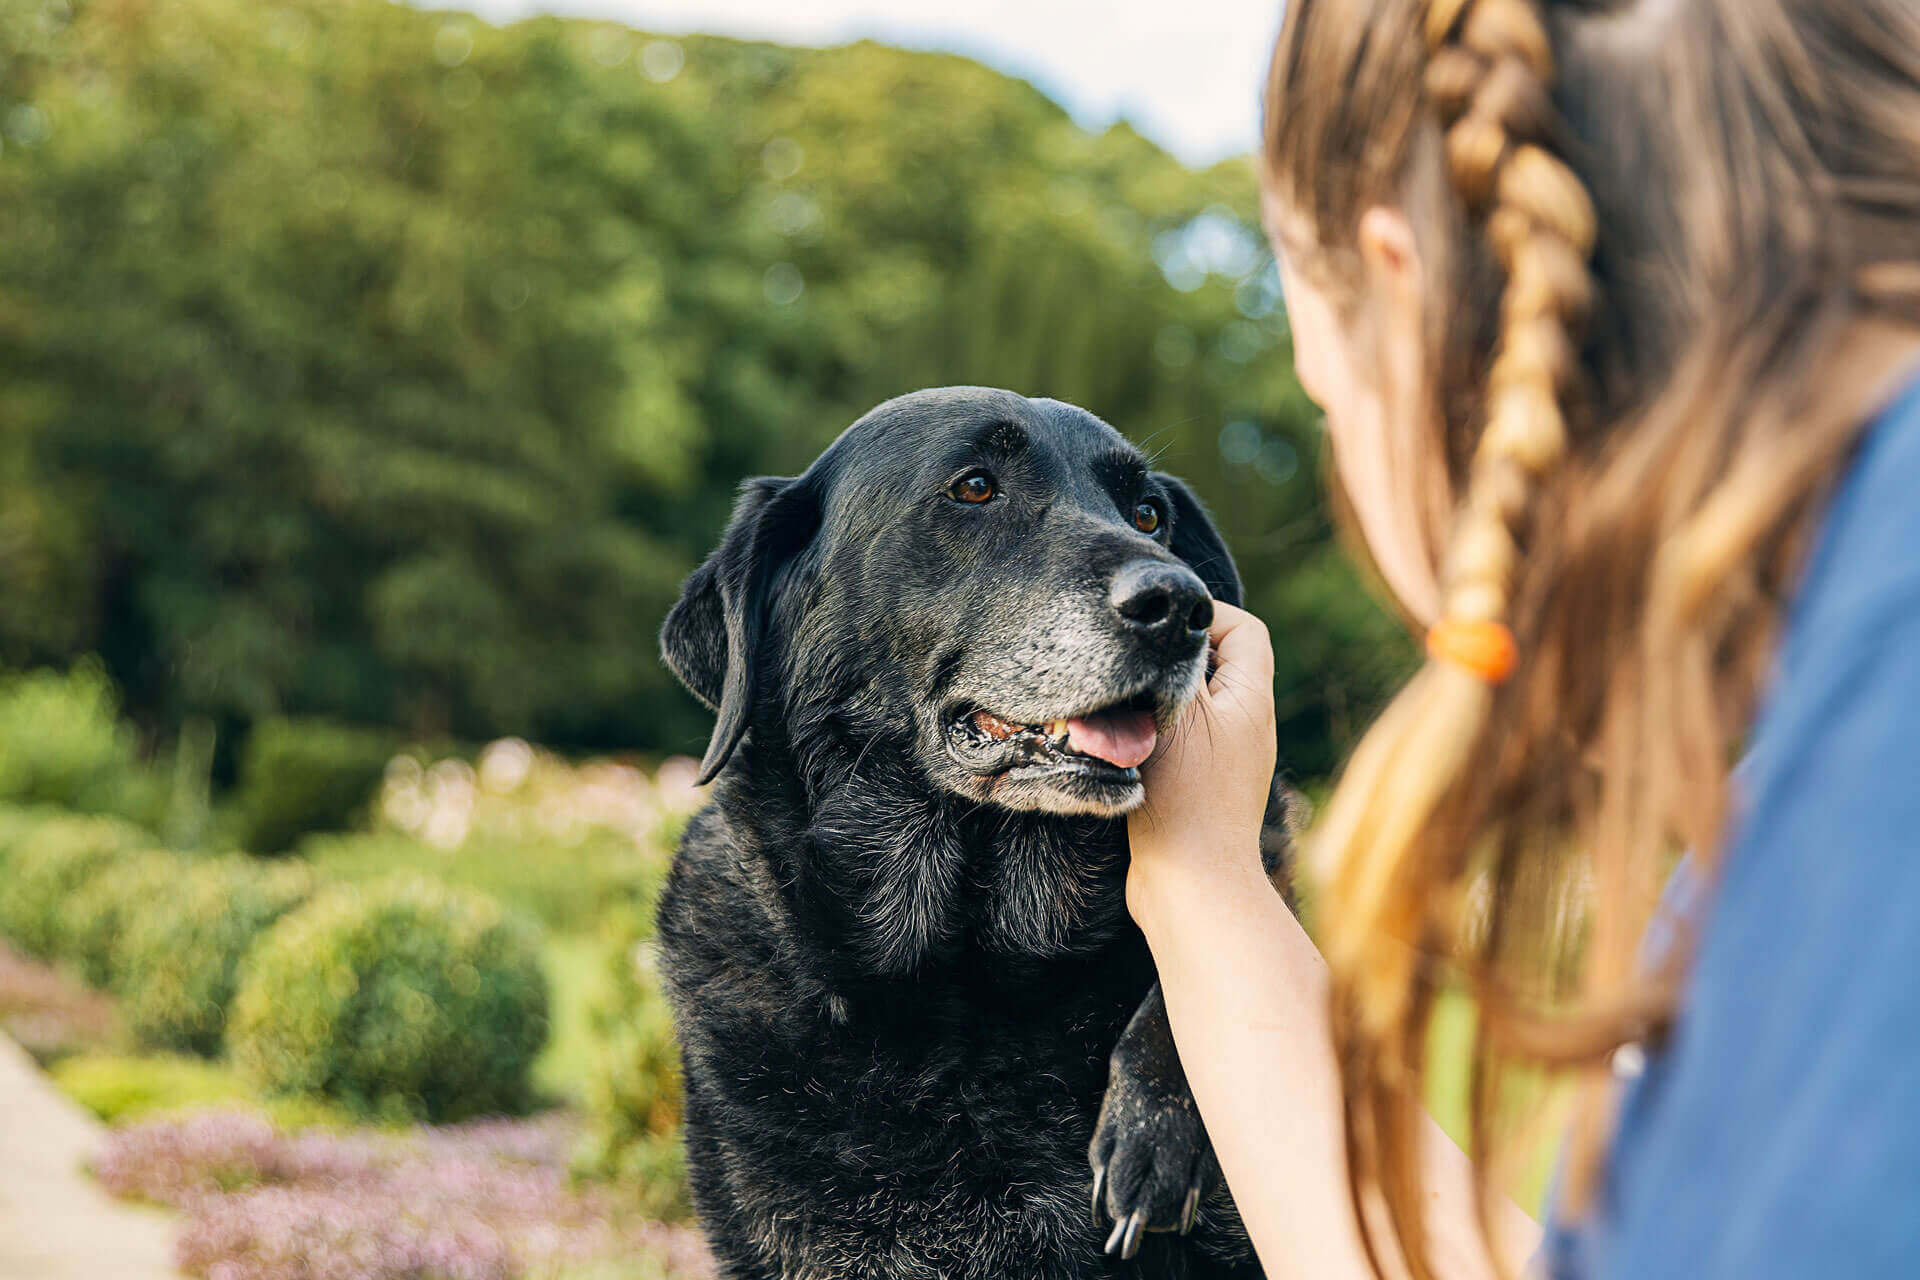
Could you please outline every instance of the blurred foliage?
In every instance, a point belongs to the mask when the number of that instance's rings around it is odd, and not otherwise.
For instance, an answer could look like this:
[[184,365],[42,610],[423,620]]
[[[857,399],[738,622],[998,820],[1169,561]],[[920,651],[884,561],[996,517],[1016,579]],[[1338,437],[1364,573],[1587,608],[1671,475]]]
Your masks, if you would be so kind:
[[400,743],[393,733],[347,726],[322,719],[272,717],[255,724],[246,741],[232,810],[237,820],[236,838],[238,845],[258,855],[288,851],[304,833],[345,829],[363,815]]
[[603,1001],[604,969],[595,933],[548,934],[541,953],[551,995],[548,1039],[534,1065],[532,1080],[542,1098],[577,1107],[584,1101],[595,1068],[598,1049],[593,1015]]
[[20,806],[0,803],[0,882],[4,882],[8,872],[10,857],[17,847],[35,830],[51,820],[68,818],[73,815],[49,806]]
[[481,890],[561,933],[590,933],[607,909],[630,902],[665,873],[675,831],[699,799],[691,784],[692,761],[678,758],[649,773],[625,763],[602,760],[571,764],[515,738],[491,743],[479,753],[477,768],[458,756],[423,762],[411,753],[393,759],[378,798],[375,831],[309,837],[299,851],[331,880],[364,883],[403,869],[423,873],[443,883]]
[[[0,804],[0,1026],[45,1062],[88,1054],[66,1085],[88,1108],[109,1116],[239,1099],[258,1101],[281,1124],[357,1119],[455,1118],[531,1104],[530,1062],[546,1038],[550,981],[568,986],[553,998],[568,1040],[544,1072],[545,1097],[581,1098],[596,1048],[588,1011],[601,977],[590,937],[569,934],[552,943],[482,893],[391,873],[391,867],[458,866],[453,853],[398,834],[370,837],[392,855],[389,874],[366,885],[334,883],[328,868],[301,861],[268,862],[237,854],[214,858],[153,848],[145,831],[114,819]],[[665,870],[663,846],[649,844],[634,871],[634,841],[596,830],[599,841],[563,844],[564,859],[544,862],[547,876],[584,878],[613,902],[631,902]],[[225,1047],[228,1012],[243,981],[260,989],[253,998],[251,1059],[196,1069],[178,1051],[213,1057]],[[542,786],[521,786],[523,800],[554,798],[556,781],[584,779],[575,796],[588,816],[607,770],[589,764],[573,773],[542,755]],[[667,832],[683,813],[691,789],[647,782],[649,804],[667,806],[649,828]],[[326,885],[322,910],[276,946],[255,943]],[[548,850],[525,840],[513,848],[523,861],[537,862]],[[257,956],[267,973],[255,984],[248,973]]]
[[141,916],[172,909],[186,868],[178,855],[156,850],[142,850],[128,855],[114,864],[111,874],[96,875],[73,891],[60,907],[64,957],[87,983],[102,989],[113,987],[129,958],[126,940]]
[[715,540],[736,483],[750,473],[794,471],[873,402],[922,385],[979,381],[1083,403],[1162,456],[1213,502],[1279,646],[1316,656],[1282,668],[1282,757],[1315,775],[1405,668],[1408,646],[1327,548],[1316,417],[1288,373],[1288,333],[1245,162],[1192,173],[1125,126],[1090,135],[1035,89],[964,59],[873,45],[807,51],[711,38],[657,39],[604,23],[539,19],[505,28],[377,0],[0,0],[0,534],[0,660],[17,666],[99,652],[144,730],[164,738],[192,715],[219,725],[223,744],[263,717],[312,715],[478,739],[509,731],[572,747],[690,748],[707,720],[653,659],[653,634],[683,575]]
[[0,880],[0,931],[29,957],[51,960],[67,958],[69,938],[65,910],[69,898],[95,877],[110,872],[132,852],[152,842],[149,834],[121,820],[103,817],[54,816],[43,821],[7,824],[12,830]]
[[98,660],[84,657],[65,673],[50,669],[0,676],[0,804],[52,805],[83,813],[111,813],[150,823],[160,817],[165,804],[165,783],[139,760],[135,732],[120,719],[119,693]]
[[315,893],[315,877],[305,866],[261,864],[238,854],[182,868],[177,889],[165,899],[164,908],[135,912],[116,954],[120,962],[110,987],[121,999],[124,1020],[136,1041],[144,1048],[187,1052],[209,1057],[219,1054],[244,955],[261,934]]
[[646,1212],[671,1221],[692,1215],[685,1185],[680,1057],[669,1007],[654,966],[651,905],[609,912],[601,932],[602,981],[589,1015],[595,1050],[586,1098],[589,1133],[578,1163],[587,1175],[616,1179],[647,1197]]
[[445,1120],[524,1109],[532,1101],[527,1073],[547,1034],[548,995],[536,928],[486,896],[407,875],[371,886],[333,886],[271,929],[249,954],[227,1037],[235,1063],[268,1095],[320,1094],[363,1114]]
[[533,915],[552,928],[563,931],[591,930],[602,909],[627,897],[638,869],[651,859],[636,852],[631,841],[609,832],[594,832],[571,844],[537,837],[513,838],[480,833],[453,849],[440,848],[403,832],[383,832],[315,836],[301,843],[301,852],[331,880],[362,884],[386,878],[398,870],[419,871],[447,884],[478,889]]

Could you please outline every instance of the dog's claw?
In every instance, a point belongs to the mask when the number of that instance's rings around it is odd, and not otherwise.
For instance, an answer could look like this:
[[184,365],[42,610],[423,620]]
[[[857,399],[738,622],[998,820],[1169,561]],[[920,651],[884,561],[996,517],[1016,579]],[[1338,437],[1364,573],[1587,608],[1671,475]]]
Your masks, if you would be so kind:
[[1111,1219],[1114,1228],[1106,1238],[1105,1253],[1130,1260],[1149,1247],[1143,1238],[1149,1233],[1188,1235],[1200,1228],[1218,1241],[1220,1233],[1211,1231],[1217,1215],[1223,1225],[1234,1215],[1211,1144],[1179,1063],[1161,994],[1157,985],[1138,1009],[1111,1055],[1108,1086],[1089,1144],[1088,1159],[1094,1178],[1096,1229]]
[[[1105,1252],[1131,1258],[1145,1233],[1190,1234],[1200,1225],[1201,1210],[1220,1184],[1219,1171],[1195,1107],[1135,1096],[1122,1098],[1104,1110],[1088,1158],[1093,1174],[1092,1203],[1095,1229],[1113,1223]],[[1130,1230],[1133,1238],[1133,1252],[1124,1249]]]
[[1144,1227],[1143,1214],[1138,1210],[1117,1221],[1105,1244],[1104,1251],[1110,1255],[1117,1252],[1123,1260],[1131,1260],[1137,1256]]

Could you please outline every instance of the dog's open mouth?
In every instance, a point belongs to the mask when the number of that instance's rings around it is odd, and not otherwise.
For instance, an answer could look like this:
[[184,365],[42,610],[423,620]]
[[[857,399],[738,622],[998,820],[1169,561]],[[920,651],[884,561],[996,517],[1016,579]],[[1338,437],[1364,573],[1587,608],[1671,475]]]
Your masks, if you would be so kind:
[[1031,724],[1011,721],[985,709],[975,709],[961,719],[961,729],[981,747],[1002,746],[1008,767],[1031,766],[1076,766],[1097,772],[1113,771],[1128,776],[1149,759],[1158,741],[1157,702],[1150,694],[1143,694],[1126,701],[1080,715],[1062,717]]

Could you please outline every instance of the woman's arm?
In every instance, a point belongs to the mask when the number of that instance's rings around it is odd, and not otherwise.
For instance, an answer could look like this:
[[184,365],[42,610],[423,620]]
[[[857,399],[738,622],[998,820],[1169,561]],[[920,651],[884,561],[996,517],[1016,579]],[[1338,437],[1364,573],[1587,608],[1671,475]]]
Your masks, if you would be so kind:
[[[1261,872],[1257,840],[1275,755],[1270,643],[1264,626],[1245,612],[1220,605],[1213,630],[1220,663],[1211,682],[1147,776],[1148,804],[1130,818],[1129,906],[1152,947],[1181,1059],[1220,1163],[1268,1276],[1357,1280],[1369,1274],[1347,1191],[1339,1085],[1328,1026],[1325,969],[1313,945]],[[1431,1120],[1424,1164],[1431,1206],[1428,1227],[1443,1280],[1478,1280],[1496,1274],[1481,1243],[1472,1205],[1472,1166]],[[1539,1228],[1517,1208],[1502,1200],[1497,1228],[1508,1260],[1524,1260],[1538,1243]]]

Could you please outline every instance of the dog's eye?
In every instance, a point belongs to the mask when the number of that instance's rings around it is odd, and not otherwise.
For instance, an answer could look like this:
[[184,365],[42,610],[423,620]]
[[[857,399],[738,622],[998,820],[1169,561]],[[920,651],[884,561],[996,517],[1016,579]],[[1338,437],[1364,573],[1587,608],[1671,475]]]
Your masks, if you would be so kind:
[[1159,528],[1162,518],[1158,506],[1151,502],[1142,502],[1133,509],[1132,520],[1136,527],[1144,533],[1152,534]]
[[978,505],[989,501],[999,492],[993,477],[984,472],[976,471],[969,473],[953,483],[947,491],[949,497],[958,502]]

